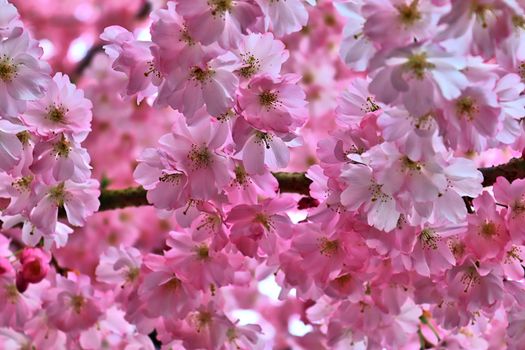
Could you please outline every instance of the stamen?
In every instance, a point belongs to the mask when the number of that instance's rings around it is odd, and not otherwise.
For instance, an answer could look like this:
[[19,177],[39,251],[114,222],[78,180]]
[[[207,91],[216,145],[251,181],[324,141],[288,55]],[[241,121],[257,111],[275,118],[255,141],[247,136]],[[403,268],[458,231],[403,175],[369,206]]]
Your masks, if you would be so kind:
[[70,303],[76,313],[79,314],[82,310],[83,305],[84,307],[85,301],[85,300],[83,296],[81,295],[74,295],[71,299]]
[[213,158],[212,154],[207,147],[203,145],[203,146],[199,147],[196,145],[192,145],[192,148],[187,157],[192,163],[194,169],[200,169],[208,167],[213,163]]
[[467,293],[470,288],[471,287],[479,283],[480,276],[479,275],[474,267],[469,267],[465,273],[461,278],[460,280],[465,286],[464,292]]
[[419,54],[414,54],[409,57],[407,62],[404,64],[404,68],[412,73],[414,77],[420,80],[424,78],[426,71],[435,68],[435,65],[427,61],[427,53],[417,53]]
[[207,68],[206,69],[202,69],[202,68],[198,66],[193,66],[195,67],[191,68],[190,74],[190,78],[200,83],[204,83],[212,79],[210,78],[216,73],[212,70]]
[[437,243],[440,239],[439,235],[437,235],[435,231],[429,228],[427,228],[422,230],[420,235],[419,237],[421,244],[421,246],[425,249],[429,249],[429,248],[434,250],[438,248]]
[[274,109],[276,105],[279,104],[278,97],[278,92],[272,92],[267,90],[262,92],[259,96],[259,100],[260,104],[268,110]]
[[53,147],[53,151],[56,156],[64,158],[68,156],[71,150],[71,144],[70,142],[66,140],[64,136],[62,136],[61,140],[54,144]]
[[233,7],[233,0],[208,0],[208,4],[212,11],[211,12],[212,16],[224,16],[225,13],[230,11]]
[[242,77],[246,78],[250,78],[260,70],[260,60],[253,55],[249,53],[245,53],[240,55],[243,61],[243,67],[239,69],[239,73]]
[[14,63],[12,59],[8,57],[5,54],[1,56],[0,61],[0,79],[4,82],[10,82],[16,77],[18,73],[18,69],[17,64]]
[[256,140],[255,142],[261,144],[259,143],[264,143],[266,148],[266,149],[270,149],[270,142],[272,141],[273,137],[273,136],[267,133],[256,131],[255,136],[256,136]]
[[271,218],[267,215],[263,213],[257,213],[255,217],[254,222],[259,223],[268,231],[270,231],[273,227]]
[[421,171],[422,167],[422,164],[418,162],[412,161],[408,156],[404,156],[401,160],[402,164],[402,168],[405,170],[412,171]]
[[479,108],[477,107],[476,100],[473,98],[469,96],[465,96],[460,98],[456,101],[456,108],[457,112],[460,117],[465,117],[468,121],[472,121],[476,116],[479,111]]
[[404,4],[395,6],[399,13],[398,17],[401,23],[406,26],[409,27],[413,25],[418,21],[420,21],[422,17],[421,13],[418,9],[419,0],[414,0],[408,5]]
[[70,111],[61,104],[57,105],[54,104],[46,108],[47,112],[46,118],[50,120],[55,123],[65,123],[65,119],[66,114]]
[[31,184],[34,178],[32,175],[27,175],[29,176],[22,177],[19,179],[13,182],[12,185],[17,191],[22,192],[29,191],[30,187]]
[[318,241],[320,252],[323,255],[330,257],[336,254],[339,248],[339,241],[337,240],[330,240],[325,237],[323,237],[318,239]]
[[51,188],[48,193],[49,193],[50,198],[54,201],[57,206],[62,207],[63,207],[64,203],[66,199],[67,192],[65,190],[65,186],[64,181],[56,186],[52,187]]

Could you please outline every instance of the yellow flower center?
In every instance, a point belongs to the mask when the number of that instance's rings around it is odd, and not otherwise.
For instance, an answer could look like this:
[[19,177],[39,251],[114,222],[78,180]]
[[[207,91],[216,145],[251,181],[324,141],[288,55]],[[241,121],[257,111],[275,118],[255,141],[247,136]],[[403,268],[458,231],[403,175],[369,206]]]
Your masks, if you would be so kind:
[[0,80],[1,80],[5,82],[11,82],[16,75],[17,75],[18,71],[17,65],[13,62],[13,60],[5,55],[3,55],[0,59]]
[[406,26],[409,27],[413,25],[422,18],[421,13],[418,8],[419,0],[413,0],[409,5],[405,4],[395,6],[399,13],[398,17],[401,23]]

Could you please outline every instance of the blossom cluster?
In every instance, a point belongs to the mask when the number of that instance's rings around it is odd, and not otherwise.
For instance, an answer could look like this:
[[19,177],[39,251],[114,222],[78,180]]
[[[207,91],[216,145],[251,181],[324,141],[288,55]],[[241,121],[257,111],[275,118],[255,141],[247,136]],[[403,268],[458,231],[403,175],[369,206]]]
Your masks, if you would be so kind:
[[[517,0],[198,0],[154,1],[146,27],[100,18],[105,53],[95,57],[76,87],[65,74],[50,75],[51,68],[42,58],[42,49],[20,20],[16,8],[5,0],[0,2],[0,197],[8,199],[2,207],[0,245],[0,313],[0,347],[48,349],[381,349],[522,349],[525,338],[525,180],[499,177],[490,188],[477,167],[521,156],[525,143],[525,2]],[[94,214],[98,209],[99,183],[93,177],[118,188],[140,183],[154,209],[145,207]],[[73,37],[69,36],[56,45],[63,52]],[[48,22],[36,20],[36,27],[48,28]],[[116,9],[126,8],[123,1],[114,1]],[[69,238],[73,226],[85,226]],[[270,284],[275,296],[264,289]]]

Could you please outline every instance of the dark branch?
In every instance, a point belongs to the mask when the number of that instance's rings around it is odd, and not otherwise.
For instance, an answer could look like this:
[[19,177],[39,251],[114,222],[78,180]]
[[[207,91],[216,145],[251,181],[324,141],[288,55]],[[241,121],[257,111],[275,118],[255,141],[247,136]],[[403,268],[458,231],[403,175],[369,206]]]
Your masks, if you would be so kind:
[[[100,211],[115,209],[133,206],[141,206],[149,204],[146,198],[146,191],[141,187],[136,187],[120,190],[107,190],[105,189],[101,191],[100,202],[101,202]],[[513,159],[505,164],[492,167],[479,169],[482,173],[484,177],[483,186],[490,186],[495,183],[498,176],[503,176],[510,182],[516,179],[525,178],[525,160],[521,159]],[[306,177],[305,173],[294,172],[296,173],[277,172],[273,174],[278,181],[280,192],[295,193],[302,194],[309,198],[309,187],[312,181]],[[467,207],[471,210],[471,204],[468,198],[466,202]],[[311,206],[316,206],[313,202]]]
[[521,158],[513,158],[508,163],[496,166],[486,168],[482,168],[478,169],[482,172],[484,178],[483,185],[485,187],[493,185],[496,181],[497,177],[501,176],[505,178],[510,182],[519,179],[525,178],[525,160]]
[[127,207],[136,206],[134,207],[149,205],[146,196],[146,190],[140,186],[138,187],[131,187],[126,189],[116,190],[102,190],[99,198],[100,200],[100,206],[99,211],[109,210]]

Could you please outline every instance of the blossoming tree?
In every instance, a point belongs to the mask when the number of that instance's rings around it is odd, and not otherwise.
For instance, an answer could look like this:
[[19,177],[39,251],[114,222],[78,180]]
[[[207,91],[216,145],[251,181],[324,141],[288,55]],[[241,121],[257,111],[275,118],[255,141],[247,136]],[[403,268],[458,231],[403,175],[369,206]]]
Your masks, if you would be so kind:
[[93,0],[49,1],[0,0],[0,349],[371,349],[525,349],[525,144],[525,0]]

